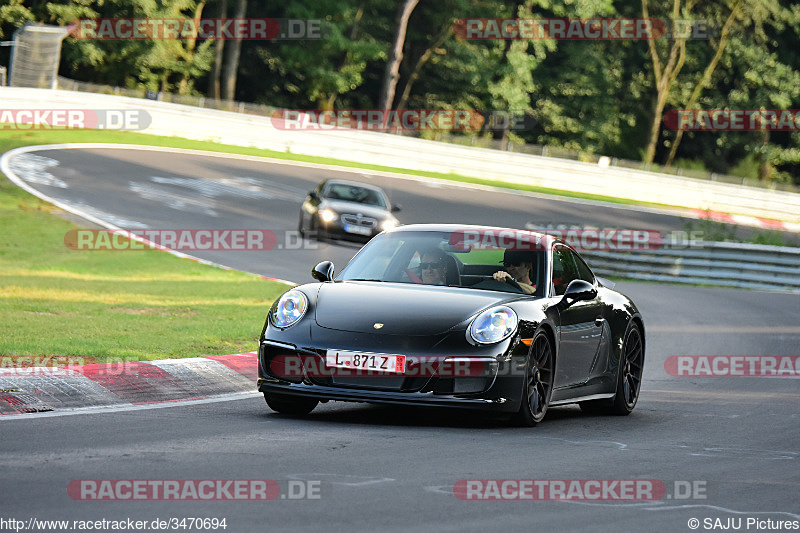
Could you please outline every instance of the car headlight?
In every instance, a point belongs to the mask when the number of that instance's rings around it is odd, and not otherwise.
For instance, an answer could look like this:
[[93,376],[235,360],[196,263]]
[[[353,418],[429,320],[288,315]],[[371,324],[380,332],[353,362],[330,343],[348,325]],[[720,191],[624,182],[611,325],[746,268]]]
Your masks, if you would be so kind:
[[319,216],[323,222],[329,223],[333,221],[337,218],[337,214],[333,211],[329,209],[324,209],[319,212]]
[[387,219],[381,223],[381,229],[385,231],[394,228],[398,225],[398,221],[391,219]]
[[509,337],[517,328],[518,318],[515,312],[510,308],[503,306],[497,306],[484,311],[473,320],[468,330],[471,338],[476,342],[480,344],[491,344],[499,342]]
[[292,289],[283,294],[279,300],[271,315],[271,320],[274,326],[281,328],[287,328],[299,321],[304,315],[308,308],[308,300],[304,293],[298,290]]

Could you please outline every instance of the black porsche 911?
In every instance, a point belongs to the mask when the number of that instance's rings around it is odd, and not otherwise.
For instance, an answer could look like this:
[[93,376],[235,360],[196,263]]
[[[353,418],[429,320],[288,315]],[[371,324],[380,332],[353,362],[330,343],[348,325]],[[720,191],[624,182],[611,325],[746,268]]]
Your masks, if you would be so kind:
[[474,226],[436,225],[410,225],[383,232],[366,244],[336,277],[331,262],[322,262],[312,269],[312,276],[321,283],[310,283],[289,289],[271,306],[260,338],[258,387],[270,408],[280,413],[299,415],[310,413],[319,402],[342,401],[456,407],[509,413],[522,425],[535,425],[543,419],[549,406],[577,403],[586,411],[626,415],[634,409],[640,392],[645,352],[644,320],[631,299],[613,290],[613,283],[597,278],[581,257],[567,244],[550,236],[520,230]]
[[300,209],[298,228],[300,234],[309,237],[322,237],[352,240],[365,242],[383,231],[396,227],[399,223],[393,214],[401,209],[399,205],[392,205],[386,193],[379,187],[358,182],[332,179],[324,181],[314,190],[309,192]]

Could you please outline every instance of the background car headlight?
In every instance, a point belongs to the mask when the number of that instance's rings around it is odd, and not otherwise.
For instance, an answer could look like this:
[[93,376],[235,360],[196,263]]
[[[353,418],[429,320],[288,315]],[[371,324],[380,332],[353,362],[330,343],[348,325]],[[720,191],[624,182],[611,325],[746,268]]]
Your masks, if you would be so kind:
[[515,312],[510,308],[503,306],[497,306],[489,309],[483,312],[474,319],[468,330],[471,338],[476,342],[482,344],[491,344],[499,342],[507,338],[516,330],[518,322],[518,318]]
[[387,219],[381,223],[381,229],[384,230],[389,230],[397,226],[398,222],[395,220],[391,219]]
[[337,214],[333,211],[329,209],[324,209],[319,212],[319,216],[323,222],[329,223],[333,221],[337,218]]
[[304,315],[308,307],[308,300],[304,293],[298,290],[290,290],[281,296],[274,310],[271,315],[272,322],[276,327],[283,328],[289,327],[301,319]]

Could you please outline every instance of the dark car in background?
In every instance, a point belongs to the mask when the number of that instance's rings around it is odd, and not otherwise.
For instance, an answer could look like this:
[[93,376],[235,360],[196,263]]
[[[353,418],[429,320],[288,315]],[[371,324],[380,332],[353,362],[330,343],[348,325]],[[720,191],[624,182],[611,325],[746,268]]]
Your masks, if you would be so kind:
[[[564,242],[546,235],[512,229],[446,225],[408,225],[384,232],[366,244],[336,277],[331,262],[319,263],[311,272],[319,282],[296,286],[274,301],[260,336],[258,386],[272,410],[295,415],[308,413],[322,400],[470,408],[512,414],[522,425],[535,425],[543,419],[549,406],[577,403],[586,411],[625,415],[633,410],[639,395],[645,352],[644,322],[633,301],[613,289],[613,284],[596,277],[578,253]],[[529,268],[533,293],[527,293],[514,278],[498,281],[498,272],[513,266],[512,260]],[[432,268],[440,271],[434,282],[424,280]]]
[[298,227],[299,232],[302,236],[337,238],[361,241],[367,241],[381,232],[398,226],[399,222],[392,213],[400,210],[400,205],[392,205],[387,194],[379,187],[359,182],[330,179],[322,182],[315,190],[311,191],[301,206]]

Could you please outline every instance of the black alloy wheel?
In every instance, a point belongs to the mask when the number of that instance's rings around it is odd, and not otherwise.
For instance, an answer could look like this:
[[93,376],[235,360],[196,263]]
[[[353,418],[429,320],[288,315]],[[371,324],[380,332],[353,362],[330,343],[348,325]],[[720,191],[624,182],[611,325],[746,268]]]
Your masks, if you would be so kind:
[[644,362],[644,347],[642,335],[638,326],[632,322],[627,331],[620,355],[620,365],[617,375],[617,385],[615,398],[608,400],[597,400],[581,402],[580,406],[583,411],[593,414],[601,414],[626,416],[632,412],[638,400],[641,386]]

